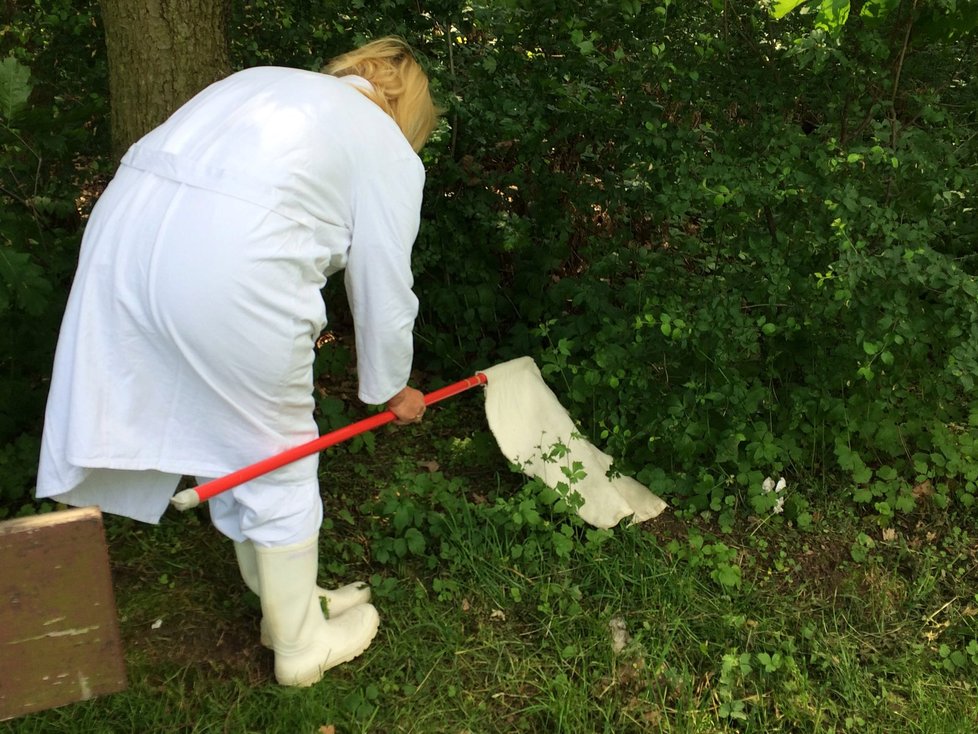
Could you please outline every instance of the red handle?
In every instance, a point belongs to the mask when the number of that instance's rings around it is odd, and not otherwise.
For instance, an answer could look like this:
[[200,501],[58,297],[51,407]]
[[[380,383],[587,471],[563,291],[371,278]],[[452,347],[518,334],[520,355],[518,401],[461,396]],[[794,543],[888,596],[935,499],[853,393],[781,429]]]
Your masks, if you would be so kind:
[[[310,455],[347,440],[357,435],[380,427],[396,419],[395,413],[388,410],[333,431],[318,438],[290,449],[224,476],[196,487],[195,491],[200,501],[205,501],[218,494]],[[478,373],[473,376],[434,391],[424,396],[424,404],[428,406],[458,394],[476,386],[488,383],[485,374]]]

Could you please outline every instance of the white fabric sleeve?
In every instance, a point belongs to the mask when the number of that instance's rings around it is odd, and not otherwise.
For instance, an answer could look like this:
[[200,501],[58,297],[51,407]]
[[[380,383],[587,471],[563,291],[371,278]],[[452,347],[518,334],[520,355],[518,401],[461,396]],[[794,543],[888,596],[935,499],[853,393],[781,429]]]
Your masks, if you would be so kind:
[[418,300],[412,291],[411,252],[420,224],[420,210],[425,176],[422,162],[416,157],[400,159],[382,170],[364,173],[361,177],[354,202],[352,239],[345,275],[346,290],[354,321],[360,399],[367,404],[383,404],[407,385],[413,360],[413,326],[418,310]]

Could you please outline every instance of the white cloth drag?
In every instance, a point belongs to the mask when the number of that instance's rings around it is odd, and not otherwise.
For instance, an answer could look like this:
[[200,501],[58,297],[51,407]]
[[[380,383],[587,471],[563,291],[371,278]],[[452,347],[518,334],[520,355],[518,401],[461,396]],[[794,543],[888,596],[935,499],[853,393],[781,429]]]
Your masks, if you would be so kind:
[[[219,477],[317,436],[312,391],[313,344],[327,321],[321,291],[327,276],[344,267],[356,334],[360,396],[366,403],[383,404],[407,384],[413,355],[412,328],[417,311],[410,266],[411,249],[418,230],[425,170],[395,122],[355,88],[368,82],[291,69],[266,67],[244,70],[208,87],[130,149],[90,218],[60,336],[45,421],[37,494],[74,505],[99,504],[104,511],[158,523],[181,475]],[[255,542],[288,544],[317,531],[322,507],[310,507],[310,495],[318,501],[317,457],[310,457],[234,491],[248,505],[240,524]],[[258,532],[271,515],[280,523]]]
[[[529,476],[538,478],[555,490],[560,482],[585,500],[578,513],[589,524],[601,528],[611,528],[628,516],[635,524],[656,517],[667,507],[666,503],[633,478],[624,476],[608,477],[613,460],[582,437],[567,412],[547,385],[533,359],[524,357],[481,370],[487,376],[486,397],[486,414],[489,425],[503,454]],[[571,484],[563,469],[571,471],[578,462],[586,476]]]

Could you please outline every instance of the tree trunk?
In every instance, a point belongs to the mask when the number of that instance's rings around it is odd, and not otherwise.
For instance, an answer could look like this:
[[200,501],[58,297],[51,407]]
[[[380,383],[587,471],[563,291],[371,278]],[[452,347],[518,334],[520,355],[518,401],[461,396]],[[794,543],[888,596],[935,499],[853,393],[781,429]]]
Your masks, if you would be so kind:
[[113,151],[118,159],[130,144],[165,120],[174,110],[207,85],[227,75],[230,71],[227,36],[230,0],[100,0],[108,54]]

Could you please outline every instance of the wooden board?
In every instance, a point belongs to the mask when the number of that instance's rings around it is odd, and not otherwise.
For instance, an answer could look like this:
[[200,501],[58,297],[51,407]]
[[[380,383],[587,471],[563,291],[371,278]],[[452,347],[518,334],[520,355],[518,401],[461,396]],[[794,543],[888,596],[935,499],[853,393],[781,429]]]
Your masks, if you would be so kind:
[[0,720],[124,690],[126,678],[101,512],[96,508],[83,508],[0,522]]

